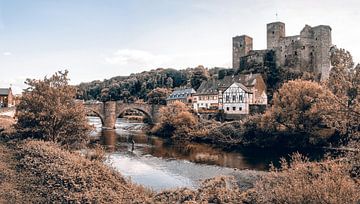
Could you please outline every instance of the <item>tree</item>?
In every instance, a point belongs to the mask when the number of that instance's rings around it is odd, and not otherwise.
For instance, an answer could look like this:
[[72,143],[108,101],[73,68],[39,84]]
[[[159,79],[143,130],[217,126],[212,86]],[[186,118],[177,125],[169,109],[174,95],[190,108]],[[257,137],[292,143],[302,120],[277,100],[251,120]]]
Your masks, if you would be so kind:
[[333,67],[330,72],[329,79],[326,84],[332,93],[318,105],[320,110],[321,109],[324,121],[330,126],[336,128],[343,136],[345,143],[352,139],[359,140],[360,125],[360,64],[355,67],[350,53],[343,49],[336,49],[332,52],[331,59]]
[[160,112],[159,124],[154,127],[153,130],[154,133],[165,137],[170,137],[175,135],[178,134],[186,133],[193,129],[198,122],[197,118],[191,113],[189,109],[184,103],[177,101],[160,109],[159,114]]
[[173,79],[170,77],[168,77],[166,81],[166,87],[168,88],[172,88],[173,86]]
[[75,101],[76,89],[68,84],[68,71],[63,72],[59,71],[49,78],[45,77],[43,80],[27,79],[25,83],[29,86],[24,92],[19,104],[16,106],[18,122],[16,125],[17,130],[26,138],[33,138],[42,139],[47,141],[51,141],[65,145],[81,145],[88,141],[88,134],[91,129],[87,121],[83,105]]
[[101,91],[100,97],[99,100],[103,102],[109,101],[110,99],[109,88],[103,88]]
[[169,94],[169,90],[165,88],[157,88],[153,90],[147,95],[148,100],[147,100],[149,104],[155,104],[166,105],[166,99]]
[[[297,79],[286,83],[274,94],[273,102],[273,106],[269,111],[271,116],[277,124],[284,126],[288,131],[295,132],[305,132],[310,133],[320,125],[322,121],[320,114],[315,105],[320,101],[326,98],[331,93],[326,89],[325,89],[319,84],[315,82],[301,80]],[[268,113],[264,115],[268,115]]]
[[196,90],[198,89],[202,82],[208,79],[209,78],[209,74],[207,70],[201,65],[200,65],[194,69],[194,72],[192,77],[191,78],[191,86]]
[[120,85],[118,83],[114,83],[110,86],[109,91],[109,93],[110,99],[115,101],[120,100]]

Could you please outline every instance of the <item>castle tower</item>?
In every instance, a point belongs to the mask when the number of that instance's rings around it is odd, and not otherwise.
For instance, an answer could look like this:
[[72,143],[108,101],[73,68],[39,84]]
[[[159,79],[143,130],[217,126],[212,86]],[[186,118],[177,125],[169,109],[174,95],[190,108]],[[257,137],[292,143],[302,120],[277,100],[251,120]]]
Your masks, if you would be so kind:
[[251,51],[253,48],[253,40],[251,37],[244,35],[240,36],[233,37],[233,68],[237,68],[236,69],[240,67],[240,58],[244,56],[248,55],[249,51]]
[[314,52],[314,72],[317,74],[321,74],[321,80],[326,80],[329,76],[331,66],[330,57],[330,50],[332,45],[331,32],[331,26],[321,25],[319,26],[313,27],[313,37],[315,49]]
[[279,42],[282,37],[285,37],[285,24],[281,22],[275,22],[267,24],[267,49],[273,49],[278,47],[279,46]]

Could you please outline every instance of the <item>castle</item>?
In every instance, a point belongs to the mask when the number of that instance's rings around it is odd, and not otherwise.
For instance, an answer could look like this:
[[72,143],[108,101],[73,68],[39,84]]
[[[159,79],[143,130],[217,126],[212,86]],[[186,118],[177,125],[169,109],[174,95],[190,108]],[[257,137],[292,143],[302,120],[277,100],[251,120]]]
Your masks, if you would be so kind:
[[301,30],[300,35],[290,36],[285,36],[285,24],[281,22],[275,22],[267,24],[267,49],[263,50],[253,50],[253,39],[246,35],[233,37],[233,68],[241,70],[246,70],[255,66],[265,66],[268,61],[273,61],[277,67],[292,69],[297,71],[314,73],[321,81],[328,78],[331,65],[330,60],[330,50],[332,46],[331,37],[331,27],[326,25],[321,25],[314,27],[307,25]]

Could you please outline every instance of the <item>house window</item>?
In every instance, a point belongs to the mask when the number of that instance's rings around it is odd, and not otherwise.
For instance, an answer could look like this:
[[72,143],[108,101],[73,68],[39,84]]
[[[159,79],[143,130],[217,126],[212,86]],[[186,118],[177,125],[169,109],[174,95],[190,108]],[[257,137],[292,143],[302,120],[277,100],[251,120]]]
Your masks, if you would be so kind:
[[240,95],[239,98],[240,102],[243,102],[243,95]]
[[233,111],[237,110],[236,109],[236,107],[233,107]]
[[230,100],[230,98],[227,94],[226,96],[226,102],[229,102]]
[[239,107],[239,111],[242,111],[242,107]]
[[229,111],[229,107],[227,107],[226,110]]
[[232,97],[232,101],[235,102],[236,100],[236,95],[233,95]]

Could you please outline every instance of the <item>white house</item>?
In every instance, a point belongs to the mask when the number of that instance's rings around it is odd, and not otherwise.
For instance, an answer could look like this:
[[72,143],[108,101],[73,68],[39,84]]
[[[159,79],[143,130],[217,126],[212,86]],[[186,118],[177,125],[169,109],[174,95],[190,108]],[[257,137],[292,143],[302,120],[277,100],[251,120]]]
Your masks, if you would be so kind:
[[236,114],[238,115],[243,114],[249,114],[249,105],[253,103],[253,92],[245,86],[243,84],[236,82],[235,82],[223,91],[222,96],[222,108],[225,114]]

